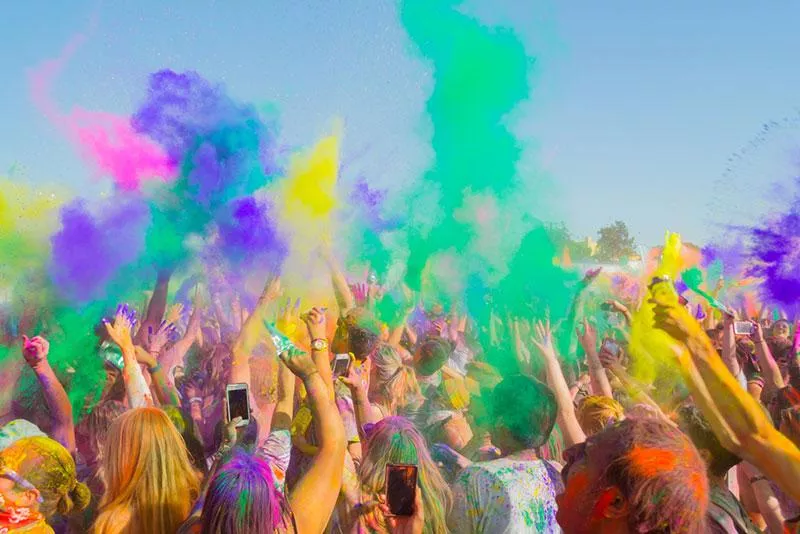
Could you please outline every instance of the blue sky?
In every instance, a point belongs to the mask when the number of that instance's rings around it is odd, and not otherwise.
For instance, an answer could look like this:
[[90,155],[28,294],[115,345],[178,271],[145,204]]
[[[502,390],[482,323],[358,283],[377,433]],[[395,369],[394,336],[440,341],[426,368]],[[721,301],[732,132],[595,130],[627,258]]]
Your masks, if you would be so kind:
[[[642,243],[658,243],[666,229],[682,232],[687,240],[702,241],[722,233],[722,224],[754,219],[771,208],[771,183],[789,181],[797,173],[800,70],[795,66],[800,46],[800,3],[783,1],[764,3],[718,0],[657,2],[628,0],[543,2],[503,0],[472,0],[464,8],[486,22],[512,25],[538,60],[531,101],[522,107],[514,130],[532,151],[527,156],[551,179],[552,211],[544,215],[566,221],[576,235],[589,235],[615,219],[625,220]],[[226,84],[230,93],[240,99],[278,108],[286,142],[304,146],[329,131],[335,116],[345,119],[345,157],[351,177],[357,172],[390,189],[415,179],[425,168],[430,155],[425,142],[424,104],[432,79],[425,65],[415,59],[399,21],[394,0],[291,1],[287,0],[177,1],[144,0],[47,2],[9,2],[0,23],[4,46],[0,91],[0,172],[17,165],[25,169],[24,179],[39,183],[58,182],[83,193],[102,190],[108,183],[96,180],[67,140],[32,107],[25,72],[43,60],[54,56],[77,31],[89,36],[52,91],[63,110],[73,105],[122,113],[131,112],[142,95],[147,74],[160,68],[191,69]],[[785,120],[789,125],[758,138],[763,122]]]

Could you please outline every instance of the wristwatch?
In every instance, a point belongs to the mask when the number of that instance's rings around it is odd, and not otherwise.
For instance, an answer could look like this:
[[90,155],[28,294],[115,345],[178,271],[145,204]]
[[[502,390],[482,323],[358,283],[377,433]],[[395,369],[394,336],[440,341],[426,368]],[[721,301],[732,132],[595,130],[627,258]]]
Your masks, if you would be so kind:
[[326,339],[320,339],[315,339],[311,342],[311,346],[312,350],[317,351],[323,351],[328,349],[328,343]]

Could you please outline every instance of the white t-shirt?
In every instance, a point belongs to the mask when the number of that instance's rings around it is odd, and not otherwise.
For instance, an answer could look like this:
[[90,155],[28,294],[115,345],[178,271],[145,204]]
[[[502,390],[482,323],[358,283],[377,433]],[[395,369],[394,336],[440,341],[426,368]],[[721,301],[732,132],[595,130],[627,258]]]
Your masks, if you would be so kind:
[[561,533],[556,520],[556,495],[564,491],[557,465],[543,460],[519,460],[511,458],[502,458],[488,462],[475,463],[463,470],[453,484],[454,507],[447,523],[453,532],[466,533]]

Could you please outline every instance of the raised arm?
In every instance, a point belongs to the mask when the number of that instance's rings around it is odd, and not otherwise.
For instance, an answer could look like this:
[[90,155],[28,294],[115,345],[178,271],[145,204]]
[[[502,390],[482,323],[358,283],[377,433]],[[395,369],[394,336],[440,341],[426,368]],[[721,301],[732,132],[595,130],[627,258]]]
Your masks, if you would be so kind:
[[306,390],[320,440],[318,452],[312,459],[310,467],[302,476],[289,494],[289,501],[292,509],[299,512],[295,516],[299,534],[323,532],[333,511],[341,488],[346,444],[343,424],[335,403],[329,392],[327,385],[321,376],[321,370],[307,353],[297,351],[293,354],[289,352],[282,352],[280,356],[282,360],[292,372],[302,380]]
[[277,400],[271,424],[271,431],[284,430],[290,430],[294,413],[294,398],[296,377],[292,372],[285,364],[281,363],[278,372],[278,379]]
[[540,322],[535,325],[536,336],[532,341],[544,359],[547,382],[555,396],[558,408],[557,422],[563,433],[565,443],[567,447],[582,443],[587,439],[577,419],[574,406],[567,383],[564,377],[553,343],[549,322]]
[[340,314],[344,314],[344,312],[353,308],[356,306],[355,299],[346,278],[328,245],[324,245],[321,253],[323,258],[329,269],[333,286],[335,296],[340,310]]
[[688,354],[685,358],[681,356],[678,360],[687,379],[687,383],[698,406],[707,418],[721,443],[732,452],[738,454],[759,469],[793,498],[800,500],[800,450],[785,436],[773,426],[759,404],[741,386],[725,365],[700,326],[687,312],[678,306],[662,304],[655,307],[655,325],[669,334],[679,344],[673,347],[677,354]]
[[736,340],[734,330],[734,317],[729,314],[725,314],[723,318],[723,341],[721,355],[723,361],[728,369],[734,376],[739,377],[741,373],[741,366],[736,354]]
[[67,394],[64,388],[57,378],[47,358],[49,351],[49,342],[44,338],[37,336],[31,339],[23,335],[23,357],[34,372],[42,388],[46,403],[53,418],[53,426],[51,432],[51,437],[63,445],[70,453],[74,454],[76,449],[73,415],[73,411]]
[[340,378],[345,385],[350,389],[353,402],[356,422],[360,439],[363,443],[366,439],[364,431],[366,425],[376,423],[383,418],[382,414],[373,408],[368,398],[368,388],[369,390],[368,378],[370,374],[370,360],[366,360],[361,366],[351,365],[348,375]]
[[597,331],[595,327],[589,323],[587,319],[583,320],[583,333],[578,327],[576,331],[579,341],[586,355],[593,394],[613,398],[613,392],[605,370],[599,357],[597,347]]
[[764,337],[761,325],[757,322],[753,322],[754,332],[752,337],[755,345],[755,350],[764,380],[765,388],[773,392],[785,387],[785,382],[778,366],[772,355],[768,345]]
[[152,406],[153,402],[150,391],[139,366],[131,333],[136,321],[136,312],[126,304],[118,307],[113,324],[104,319],[105,326],[110,339],[120,347],[123,360],[123,376],[129,407],[134,408]]
[[166,373],[163,367],[153,355],[142,347],[136,346],[135,349],[138,362],[147,367],[152,380],[152,384],[159,402],[162,406],[167,405],[180,406],[180,399],[177,390],[168,382]]
[[157,328],[163,319],[166,308],[171,272],[164,270],[158,272],[155,288],[148,304],[146,313],[140,329],[135,337],[135,344],[140,345],[143,341],[148,327]]
[[302,314],[302,319],[306,324],[311,342],[311,355],[322,379],[329,391],[331,399],[334,399],[333,377],[332,370],[330,366],[330,355],[329,346],[327,338],[327,329],[326,308],[313,307],[309,312]]

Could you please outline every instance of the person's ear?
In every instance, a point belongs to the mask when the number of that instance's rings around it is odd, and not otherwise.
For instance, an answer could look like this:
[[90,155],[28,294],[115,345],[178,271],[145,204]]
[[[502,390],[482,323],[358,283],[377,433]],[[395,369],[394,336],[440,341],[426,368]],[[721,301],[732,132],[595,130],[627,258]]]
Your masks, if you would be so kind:
[[605,490],[598,501],[597,505],[600,509],[595,511],[607,519],[619,519],[628,516],[628,501],[617,486],[613,486]]

